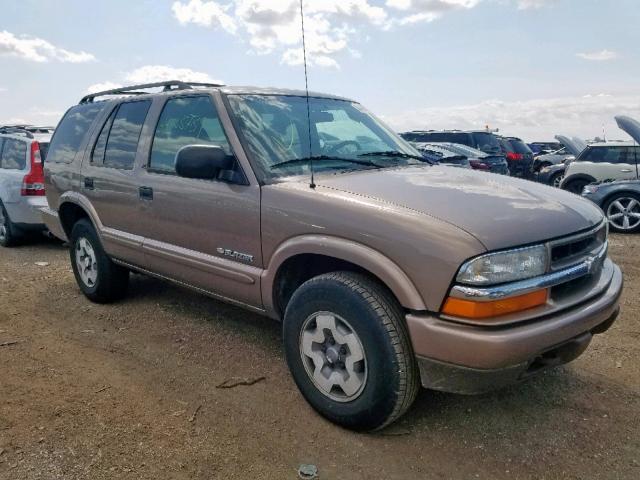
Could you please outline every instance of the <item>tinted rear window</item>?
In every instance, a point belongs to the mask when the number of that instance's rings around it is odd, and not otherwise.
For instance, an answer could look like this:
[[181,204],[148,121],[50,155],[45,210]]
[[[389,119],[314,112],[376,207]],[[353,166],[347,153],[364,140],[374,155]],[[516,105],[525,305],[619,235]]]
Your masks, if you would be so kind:
[[530,154],[534,153],[531,150],[523,141],[515,139],[510,139],[510,143],[513,148],[515,153],[524,154]]
[[56,129],[48,152],[47,161],[57,163],[70,163],[74,160],[75,156],[83,141],[91,125],[98,114],[104,108],[105,103],[99,104],[90,103],[73,107],[67,112],[59,125]]
[[480,132],[472,133],[475,145],[470,145],[486,153],[497,153],[501,151],[500,143],[498,138],[494,135],[490,133]]

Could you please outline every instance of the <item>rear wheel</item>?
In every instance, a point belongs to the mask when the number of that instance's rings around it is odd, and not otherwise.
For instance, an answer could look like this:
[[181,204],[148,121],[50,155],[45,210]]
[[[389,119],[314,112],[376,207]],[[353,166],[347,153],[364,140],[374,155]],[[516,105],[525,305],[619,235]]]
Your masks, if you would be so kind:
[[10,247],[14,246],[18,243],[19,237],[19,230],[12,222],[2,202],[0,200],[0,244],[4,247]]
[[634,233],[640,231],[640,196],[629,193],[623,193],[614,196],[606,202],[604,209],[610,226],[612,230],[623,233]]
[[104,250],[93,226],[87,219],[81,219],[73,226],[70,242],[70,258],[76,280],[83,293],[92,301],[98,303],[109,303],[124,297],[128,288],[129,274],[128,270],[113,263]]
[[287,307],[283,326],[286,359],[295,381],[306,400],[322,415],[334,423],[358,431],[367,431],[383,428],[401,416],[411,406],[419,387],[418,370],[401,309],[396,300],[380,285],[366,276],[349,272],[337,272],[318,276],[304,283],[293,295]]

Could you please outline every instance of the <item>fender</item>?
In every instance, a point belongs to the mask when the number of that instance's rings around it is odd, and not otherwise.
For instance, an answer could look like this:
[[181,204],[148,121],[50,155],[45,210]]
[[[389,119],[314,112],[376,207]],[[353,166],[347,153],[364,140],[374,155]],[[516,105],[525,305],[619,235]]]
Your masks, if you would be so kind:
[[574,174],[564,178],[560,186],[560,188],[565,189],[565,186],[569,184],[571,181],[576,180],[584,180],[589,182],[590,183],[594,183],[598,181],[593,177],[589,175],[582,173],[577,173],[575,174]]
[[97,213],[89,200],[85,196],[78,192],[74,191],[67,191],[60,196],[58,202],[57,211],[59,216],[60,208],[64,203],[72,203],[82,208],[86,212],[96,231],[99,235],[102,233],[103,227],[102,223],[101,223]]
[[427,310],[425,303],[412,281],[397,264],[378,251],[356,242],[337,237],[318,235],[304,235],[291,238],[279,245],[270,258],[268,266],[262,275],[261,284],[263,302],[266,310],[272,314],[276,311],[273,302],[273,290],[275,278],[279,269],[286,260],[296,255],[305,254],[315,254],[334,257],[355,264],[368,271],[380,279],[393,293],[403,307],[416,311],[423,311]]

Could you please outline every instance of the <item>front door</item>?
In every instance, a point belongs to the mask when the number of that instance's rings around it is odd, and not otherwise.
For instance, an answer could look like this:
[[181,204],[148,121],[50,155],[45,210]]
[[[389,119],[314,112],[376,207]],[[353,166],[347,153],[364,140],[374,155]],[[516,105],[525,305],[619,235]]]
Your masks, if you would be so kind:
[[248,184],[237,161],[233,170],[220,172],[216,180],[200,180],[177,177],[175,170],[175,158],[179,149],[187,145],[219,145],[231,156],[232,151],[222,126],[212,98],[209,94],[169,97],[161,111],[149,150],[149,162],[139,177],[144,230],[146,263],[151,271],[220,296],[234,299],[251,306],[261,307],[260,276],[262,269],[260,230],[260,186]]

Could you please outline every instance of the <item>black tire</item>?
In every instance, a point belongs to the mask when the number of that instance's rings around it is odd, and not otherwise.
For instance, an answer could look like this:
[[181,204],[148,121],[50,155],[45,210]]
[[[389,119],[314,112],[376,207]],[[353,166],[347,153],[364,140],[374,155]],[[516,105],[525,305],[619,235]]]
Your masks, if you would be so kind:
[[[639,220],[632,215],[640,215],[640,195],[623,192],[614,195],[604,203],[603,210],[609,222],[609,227],[611,231],[626,234],[630,234],[640,232],[640,223],[634,224]],[[612,206],[615,202],[619,202],[624,207],[631,207],[630,201],[632,201],[633,199],[636,203],[635,207],[629,208],[628,212],[623,214],[623,216],[628,216],[627,220],[629,227],[624,228],[625,223],[623,218],[610,218],[611,214],[616,214],[621,212],[620,210]]]
[[578,195],[581,195],[584,187],[590,183],[589,181],[581,179],[575,179],[577,180],[572,180],[563,185],[562,188],[565,190]]
[[7,248],[16,246],[19,242],[21,235],[20,231],[11,220],[2,202],[0,200],[0,245]]
[[[81,219],[73,225],[70,239],[70,260],[76,280],[81,290],[87,298],[96,303],[109,303],[119,300],[125,296],[128,288],[129,276],[128,270],[112,262],[105,252],[94,228],[90,221],[86,219]],[[76,257],[78,250],[82,250],[83,240],[87,242],[94,254],[95,261],[90,261],[92,273],[95,278],[92,282],[85,281],[79,269],[78,261]]]
[[[405,413],[414,401],[419,388],[419,374],[402,310],[398,303],[385,288],[365,275],[349,272],[335,272],[318,276],[304,283],[293,295],[286,309],[283,328],[286,359],[296,384],[305,398],[315,410],[334,423],[356,431],[370,431],[384,428]],[[329,312],[347,321],[360,342],[366,359],[366,377],[358,395],[352,399],[337,401],[326,394],[314,383],[311,374],[306,372],[311,360],[308,356],[303,359],[302,346],[303,327],[317,320],[311,320],[318,312]]]

